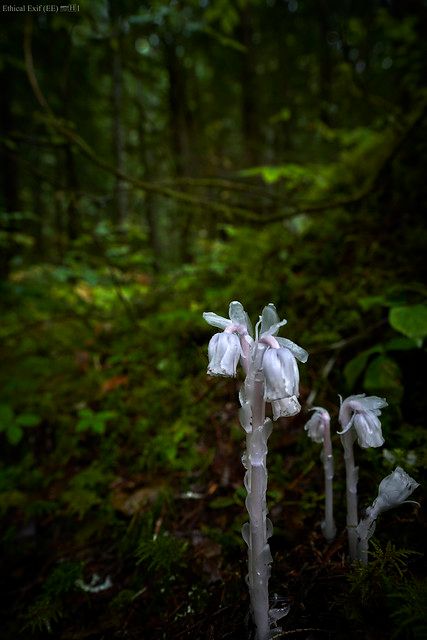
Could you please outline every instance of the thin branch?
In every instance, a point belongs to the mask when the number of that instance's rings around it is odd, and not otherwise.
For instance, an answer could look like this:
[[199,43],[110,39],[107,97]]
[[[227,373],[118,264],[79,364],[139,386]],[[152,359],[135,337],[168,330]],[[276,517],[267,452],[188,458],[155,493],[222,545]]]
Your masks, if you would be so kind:
[[262,198],[283,202],[284,196],[269,192],[261,187],[247,183],[236,181],[231,179],[215,178],[203,178],[183,177],[181,178],[177,178],[162,180],[157,184],[164,185],[174,185],[174,184],[194,187],[223,189],[225,190],[242,192],[251,195],[255,194]]
[[309,350],[310,354],[327,352],[332,351],[340,350],[354,343],[364,339],[370,334],[376,330],[387,324],[387,319],[383,319],[367,327],[361,332],[355,335],[348,338],[345,338],[323,347],[313,348]]
[[39,85],[34,67],[34,62],[32,52],[32,28],[33,24],[31,16],[27,15],[25,20],[24,31],[24,52],[25,66],[28,78],[34,94],[37,100],[44,110],[51,114],[53,113]]

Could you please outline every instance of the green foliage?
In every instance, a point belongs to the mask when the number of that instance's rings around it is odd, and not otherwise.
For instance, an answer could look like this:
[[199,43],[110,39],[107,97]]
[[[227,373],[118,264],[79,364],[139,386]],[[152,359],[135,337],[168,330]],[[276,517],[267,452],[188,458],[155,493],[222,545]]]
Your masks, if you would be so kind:
[[0,405],[0,432],[4,432],[9,443],[16,446],[22,440],[24,433],[23,428],[29,428],[37,426],[41,420],[40,416],[29,413],[24,413],[17,415],[15,415],[13,408],[8,405]]
[[406,336],[414,339],[421,340],[427,336],[427,305],[421,304],[398,307],[393,307],[390,311],[389,320],[392,327]]
[[427,604],[427,581],[424,579],[404,582],[402,587],[398,592],[390,594],[391,605],[394,609],[390,615],[396,626],[392,633],[392,638],[405,638],[417,640],[421,640],[427,636],[427,622],[426,618]]
[[106,490],[111,479],[111,473],[102,469],[96,462],[85,469],[76,474],[70,481],[66,490],[61,493],[61,501],[65,505],[67,513],[76,515],[81,519],[90,511],[94,508],[103,505],[106,509],[105,500]]
[[398,365],[392,358],[385,356],[378,356],[371,361],[365,372],[363,384],[368,394],[374,395],[382,392],[391,402],[399,402],[403,394],[403,389],[401,379],[401,373]]
[[114,411],[103,411],[95,412],[89,408],[85,408],[78,411],[79,420],[76,425],[76,431],[79,432],[89,431],[99,435],[104,435],[106,428],[106,423],[116,417],[117,413]]
[[67,595],[76,589],[75,584],[77,580],[81,578],[82,572],[82,567],[80,563],[69,561],[65,561],[58,564],[46,580],[43,585],[41,594],[38,598],[28,609],[25,616],[26,621],[24,627],[32,632],[41,631],[52,633],[55,625],[61,618],[71,614],[66,605]]
[[178,570],[183,564],[188,544],[184,541],[180,540],[166,532],[154,536],[150,539],[144,538],[140,540],[136,550],[137,563],[142,564],[147,567],[148,571],[155,572],[162,572],[165,576],[169,576],[172,572]]
[[382,610],[395,617],[397,613],[393,604],[395,599],[401,599],[408,586],[413,584],[412,579],[408,575],[408,561],[412,558],[421,555],[417,552],[404,549],[398,549],[389,540],[383,550],[374,539],[371,543],[372,549],[369,553],[369,563],[365,565],[359,565],[355,567],[348,577],[350,588],[350,597],[346,605],[346,611],[352,619],[368,621],[369,615],[378,610]]

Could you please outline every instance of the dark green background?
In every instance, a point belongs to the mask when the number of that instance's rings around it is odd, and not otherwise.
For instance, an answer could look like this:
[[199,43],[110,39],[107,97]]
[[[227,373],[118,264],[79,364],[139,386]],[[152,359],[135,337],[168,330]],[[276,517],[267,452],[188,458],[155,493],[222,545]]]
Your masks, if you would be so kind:
[[[339,438],[335,435],[337,540],[328,548],[320,533],[323,504],[320,452],[303,431],[307,397],[330,410],[337,431],[338,394],[373,393],[389,400],[382,420],[387,452],[357,449],[361,508],[373,501],[379,481],[399,464],[425,487],[426,354],[422,343],[427,334],[426,269],[427,5],[426,1],[195,0],[147,3],[85,0],[54,12],[0,12],[0,186],[0,387],[0,473],[2,620],[3,638],[112,638],[246,638],[245,548],[239,532],[245,516],[240,458],[245,442],[237,420],[239,380],[207,379],[207,345],[212,333],[200,316],[204,310],[226,315],[230,300],[240,299],[255,322],[264,305],[272,301],[289,324],[280,332],[310,351],[309,362],[301,367],[301,416],[275,424],[269,455],[269,504],[274,527],[271,590],[292,603],[283,629],[313,628],[313,637],[425,638],[427,594],[423,553],[426,526],[422,508],[406,505],[382,517],[368,570],[346,565],[344,478]],[[80,587],[104,583],[105,590],[89,593]],[[422,503],[423,486],[413,496]]]

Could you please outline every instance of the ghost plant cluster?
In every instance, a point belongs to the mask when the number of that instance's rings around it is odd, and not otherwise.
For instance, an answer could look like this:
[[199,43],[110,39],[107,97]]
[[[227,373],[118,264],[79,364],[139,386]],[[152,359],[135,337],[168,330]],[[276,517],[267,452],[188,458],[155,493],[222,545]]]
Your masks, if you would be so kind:
[[[359,523],[357,490],[358,482],[358,468],[355,464],[354,451],[354,444],[356,440],[361,448],[377,448],[384,444],[380,419],[381,410],[388,406],[385,399],[375,396],[366,397],[364,394],[350,396],[341,402],[338,418],[342,429],[339,433],[344,452],[346,476],[347,529],[350,560],[367,563],[368,540],[374,533],[376,519],[381,512],[402,504],[418,485],[404,470],[399,467],[382,481],[379,488],[379,495],[371,507],[366,510],[366,515]],[[333,517],[333,462],[329,428],[330,418],[328,412],[320,407],[315,407],[315,412],[305,426],[309,436],[313,441],[324,444],[323,459],[325,471],[325,519],[322,526],[325,537],[329,540],[334,537],[335,531]]]
[[[279,607],[276,602],[270,604],[268,586],[272,559],[268,542],[272,532],[272,524],[268,517],[266,497],[267,483],[267,442],[272,429],[272,421],[266,417],[266,402],[271,404],[273,419],[295,416],[301,409],[299,401],[299,373],[297,361],[305,363],[309,357],[305,350],[288,339],[278,336],[279,329],[286,324],[286,320],[280,321],[273,303],[265,306],[253,332],[251,323],[241,303],[234,301],[229,305],[229,319],[210,312],[204,313],[202,317],[211,325],[221,330],[210,339],[208,351],[209,358],[208,375],[235,377],[239,363],[246,377],[239,394],[241,408],[239,414],[241,425],[246,435],[246,451],[241,460],[246,470],[244,480],[247,492],[246,505],[250,521],[242,527],[242,535],[248,547],[248,583],[253,617],[256,626],[257,640],[269,640],[278,631],[276,622],[288,612],[288,607]],[[366,561],[368,540],[373,533],[376,519],[381,512],[402,503],[418,485],[399,467],[380,484],[379,494],[371,507],[367,509],[365,518],[358,523],[357,490],[358,470],[354,462],[353,444],[356,439],[361,447],[378,447],[384,443],[381,431],[380,412],[388,404],[381,397],[349,396],[341,405],[339,419],[342,429],[340,433],[346,466],[347,525],[351,560]],[[333,462],[329,413],[321,407],[316,407],[305,427],[312,441],[324,444],[322,454],[325,479],[325,517],[321,527],[328,542],[334,538],[336,531],[333,515]]]

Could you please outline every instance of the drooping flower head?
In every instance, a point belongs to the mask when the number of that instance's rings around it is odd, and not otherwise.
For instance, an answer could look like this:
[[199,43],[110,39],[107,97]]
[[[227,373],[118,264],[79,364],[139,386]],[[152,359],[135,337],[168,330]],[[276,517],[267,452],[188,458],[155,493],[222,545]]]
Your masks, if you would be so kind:
[[265,399],[271,403],[273,412],[273,419],[292,416],[298,413],[301,408],[298,401],[299,391],[299,373],[296,358],[302,362],[306,362],[308,358],[307,352],[291,341],[277,336],[280,327],[287,323],[286,319],[280,322],[274,305],[270,304],[264,308],[260,321],[261,326],[259,342],[267,347],[263,356],[262,365],[265,381]]
[[366,516],[359,523],[356,530],[358,535],[361,540],[369,540],[375,532],[376,520],[381,513],[398,506],[408,501],[408,498],[419,485],[415,480],[411,477],[400,467],[396,467],[394,471],[382,480],[379,486],[378,495],[371,506],[366,509]]
[[364,394],[350,396],[342,402],[339,414],[339,420],[343,430],[337,433],[341,435],[347,433],[350,429],[354,428],[359,444],[362,448],[377,447],[381,446],[384,442],[379,416],[381,415],[381,409],[389,405],[385,399],[375,396],[370,396],[366,397]]
[[236,376],[236,368],[241,355],[241,349],[239,337],[234,333],[229,333],[225,332],[214,334],[209,343],[208,350],[209,361],[208,368],[208,374],[215,376]]
[[252,338],[251,337],[252,330],[250,321],[247,314],[239,301],[232,301],[229,306],[229,318],[222,317],[212,312],[207,312],[203,313],[204,319],[212,326],[223,329],[223,332],[214,334],[209,343],[208,352],[209,360],[208,371],[208,375],[234,377],[236,374],[236,369],[240,358],[246,358]]
[[251,356],[256,370],[263,373],[265,383],[264,399],[271,403],[275,420],[282,416],[292,416],[299,412],[301,407],[298,401],[299,389],[299,374],[296,359],[305,363],[308,358],[307,352],[292,341],[277,336],[280,327],[286,324],[287,320],[280,321],[274,305],[270,304],[264,308],[256,327],[255,343],[252,337],[252,330],[249,318],[240,302],[232,301],[229,308],[229,319],[210,312],[203,313],[203,317],[209,324],[223,330],[211,338],[208,351],[209,357],[208,374],[222,376],[235,376],[239,358],[246,370]]
[[323,443],[325,434],[325,429],[329,429],[330,421],[330,416],[327,410],[321,407],[313,407],[311,410],[314,412],[310,418],[305,425],[304,428],[307,432],[310,439],[319,444]]
[[400,467],[397,467],[393,472],[382,480],[379,486],[378,495],[373,504],[369,509],[371,517],[374,512],[376,516],[383,512],[400,505],[408,500],[408,498],[419,485],[419,484]]

